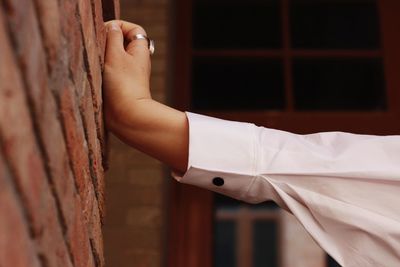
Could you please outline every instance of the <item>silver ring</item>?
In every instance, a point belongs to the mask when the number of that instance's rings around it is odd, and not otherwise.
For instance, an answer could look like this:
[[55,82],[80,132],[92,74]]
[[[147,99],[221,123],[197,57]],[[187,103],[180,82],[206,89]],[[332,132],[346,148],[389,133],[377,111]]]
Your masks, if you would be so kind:
[[152,55],[153,55],[155,51],[155,45],[154,40],[153,40],[149,38],[145,35],[141,34],[135,34],[132,38],[132,40],[139,40],[144,39],[142,40],[147,40],[148,44],[148,48],[151,56]]

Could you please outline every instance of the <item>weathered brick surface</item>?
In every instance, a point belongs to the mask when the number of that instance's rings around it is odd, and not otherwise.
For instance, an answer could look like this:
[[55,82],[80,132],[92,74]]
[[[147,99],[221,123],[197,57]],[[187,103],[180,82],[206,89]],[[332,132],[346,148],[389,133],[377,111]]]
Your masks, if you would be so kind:
[[0,97],[1,109],[0,116],[2,152],[9,163],[9,167],[14,175],[16,185],[24,206],[24,211],[27,215],[29,222],[29,226],[32,230],[32,236],[37,246],[41,260],[46,262],[49,266],[72,266],[70,261],[68,249],[63,237],[62,230],[62,224],[58,221],[58,214],[56,202],[49,185],[43,159],[36,139],[33,125],[26,100],[21,72],[18,69],[9,38],[5,36],[4,17],[1,15],[0,45],[0,49],[3,53],[0,69],[0,78],[2,82],[0,85]]
[[34,0],[37,7],[37,14],[39,18],[39,23],[43,37],[44,47],[46,51],[48,56],[47,58],[48,70],[50,73],[53,71],[58,60],[58,56],[60,52],[61,46],[60,18],[60,11],[57,0]]
[[95,29],[97,41],[97,44],[98,48],[101,62],[102,66],[104,62],[104,55],[103,50],[104,52],[106,42],[105,41],[105,35],[106,33],[103,21],[103,7],[101,1],[91,0],[92,6],[92,12],[95,23]]
[[20,209],[19,210],[20,201],[17,196],[9,171],[6,166],[1,154],[0,155],[0,219],[0,231],[3,235],[0,239],[0,263],[4,266],[27,266],[38,267],[40,266],[39,259],[36,253],[34,244],[29,236],[29,227]]
[[[97,267],[105,265],[103,253],[102,220],[104,213],[104,170],[103,166],[105,145],[102,111],[101,75],[104,57],[105,39],[103,13],[115,12],[116,1],[108,0],[68,1],[46,0],[3,0],[0,6],[0,212],[0,266],[33,267]],[[106,11],[107,6],[113,10]]]

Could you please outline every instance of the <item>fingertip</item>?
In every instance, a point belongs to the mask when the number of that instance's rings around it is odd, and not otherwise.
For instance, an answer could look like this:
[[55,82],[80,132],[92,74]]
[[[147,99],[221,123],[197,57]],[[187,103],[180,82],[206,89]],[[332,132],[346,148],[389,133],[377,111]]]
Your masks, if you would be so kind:
[[120,26],[116,21],[112,21],[106,24],[107,29],[108,33],[109,31],[120,32],[122,31]]
[[117,21],[110,21],[110,22],[106,24],[107,34],[107,39],[106,52],[108,53],[115,54],[115,53],[120,51],[124,51],[124,46],[123,41],[124,39],[121,28]]

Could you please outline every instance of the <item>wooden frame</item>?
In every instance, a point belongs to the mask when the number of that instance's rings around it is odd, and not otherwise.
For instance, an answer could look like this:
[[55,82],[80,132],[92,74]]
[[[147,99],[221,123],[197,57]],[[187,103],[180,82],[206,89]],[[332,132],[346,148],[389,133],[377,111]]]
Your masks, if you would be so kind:
[[[253,250],[252,235],[253,231],[252,227],[252,223],[257,220],[266,221],[272,221],[276,223],[277,227],[277,237],[278,235],[277,243],[278,251],[281,252],[282,241],[280,237],[282,236],[281,217],[281,210],[277,209],[267,210],[253,210],[246,206],[242,206],[235,210],[217,210],[215,216],[217,220],[221,221],[225,220],[229,220],[233,221],[237,223],[237,230],[236,235],[239,240],[244,241],[236,244],[236,250],[238,253],[237,257],[238,266],[253,266],[253,259],[252,254]],[[278,265],[281,261],[281,255],[278,255],[277,259]]]
[[[189,108],[190,96],[190,79],[191,61],[193,55],[226,55],[283,58],[286,71],[285,79],[288,109],[282,112],[271,111],[259,112],[232,112],[210,111],[205,114],[227,119],[252,122],[260,125],[300,133],[337,130],[369,134],[400,134],[400,128],[400,37],[397,32],[400,27],[400,17],[397,12],[400,8],[400,1],[384,0],[378,0],[381,28],[382,48],[378,51],[349,51],[345,50],[323,51],[314,51],[302,50],[290,51],[290,35],[284,34],[283,38],[283,49],[279,50],[251,51],[246,52],[235,50],[223,52],[211,51],[193,51],[191,44],[191,20],[192,0],[177,0],[176,13],[177,22],[176,27],[176,48],[175,89],[173,97],[175,107],[185,111]],[[311,57],[360,57],[383,58],[385,72],[386,88],[388,107],[386,111],[378,112],[299,112],[293,110],[292,84],[290,72],[292,56]],[[171,199],[170,228],[168,245],[168,266],[175,267],[212,267],[212,253],[213,193],[205,190],[175,183],[171,187]],[[283,25],[287,25],[289,21],[289,14],[283,9]],[[282,0],[282,7],[288,7],[290,0]]]

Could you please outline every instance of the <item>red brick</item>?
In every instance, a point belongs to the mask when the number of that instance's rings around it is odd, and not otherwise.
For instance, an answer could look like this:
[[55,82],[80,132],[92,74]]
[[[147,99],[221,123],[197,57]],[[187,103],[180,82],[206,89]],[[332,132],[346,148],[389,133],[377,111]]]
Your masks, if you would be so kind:
[[23,209],[17,196],[17,193],[13,187],[9,173],[4,163],[3,158],[0,151],[0,232],[0,266],[27,266],[38,267],[40,266],[36,251],[34,246],[34,242],[30,239],[28,222],[23,218]]
[[[20,127],[27,127],[23,125],[14,124],[13,127],[8,127],[9,130],[3,135],[9,137],[5,141],[5,150],[11,162],[16,174],[17,182],[21,188],[25,205],[28,213],[31,219],[31,223],[34,231],[34,235],[37,239],[39,249],[50,266],[71,266],[69,261],[68,252],[63,239],[54,199],[52,196],[46,180],[42,162],[36,147],[33,145],[34,139],[32,134],[20,130]],[[10,119],[16,119],[24,123],[20,118],[10,117]],[[17,107],[15,110],[22,110],[21,106]],[[21,131],[26,136],[18,135]],[[12,125],[8,122],[7,125]],[[10,114],[5,113],[6,116]]]
[[105,128],[104,119],[103,109],[100,109],[99,113],[95,115],[95,116],[97,127],[98,136],[100,143],[102,154],[102,162],[103,168],[106,172],[108,168],[108,155],[107,157],[108,149],[107,151],[108,144],[107,146],[108,133]]
[[73,266],[71,260],[63,235],[56,209],[57,209],[55,203],[53,196],[51,194],[49,189],[42,191],[43,197],[47,204],[43,212],[42,224],[43,226],[41,230],[40,235],[36,237],[37,240],[39,253],[44,257],[47,263],[47,266],[60,266],[71,267]]
[[[101,212],[103,215],[104,187],[104,176],[101,161],[100,146],[96,131],[96,126],[93,114],[93,107],[91,95],[90,85],[87,79],[84,79],[82,87],[79,91],[80,93],[79,97],[80,109],[82,115],[83,125],[86,132],[86,136],[88,141],[89,153],[91,161],[92,175],[96,176],[96,190],[100,203],[99,205],[96,199],[91,203],[89,220],[88,229],[93,251],[100,266],[104,266],[103,245],[101,227]],[[99,213],[99,206],[101,211]]]
[[[58,109],[53,95],[48,85],[49,80],[47,71],[45,67],[45,55],[41,41],[40,33],[37,29],[38,25],[34,15],[33,6],[26,1],[25,6],[15,6],[17,11],[13,15],[13,20],[20,21],[19,25],[21,31],[13,30],[19,48],[19,58],[25,67],[23,71],[26,82],[28,92],[31,92],[30,97],[33,104],[35,119],[39,128],[39,132],[45,155],[45,161],[50,172],[50,177],[57,193],[57,196],[63,201],[59,201],[62,210],[63,220],[68,220],[70,205],[74,192],[74,183],[70,176],[70,170],[68,156],[60,123],[58,119]],[[31,34],[27,37],[34,41],[30,42],[18,36],[28,30]],[[25,19],[21,18],[22,13],[27,16]],[[40,89],[37,82],[39,81]],[[21,7],[24,10],[20,11]]]
[[104,254],[104,248],[102,231],[101,224],[101,220],[99,211],[98,206],[99,205],[96,201],[94,202],[93,203],[91,220],[89,226],[89,234],[92,245],[92,248],[96,257],[98,261],[98,265],[102,267],[105,265]]
[[102,4],[101,0],[91,0],[92,4],[92,9],[95,27],[95,29],[97,40],[97,44],[99,52],[101,64],[103,66],[104,62],[104,58],[105,44],[106,44],[105,40],[106,34],[104,24]]
[[67,148],[72,165],[72,169],[74,174],[79,193],[83,203],[83,210],[85,219],[88,223],[90,214],[91,203],[94,197],[94,191],[89,168],[88,148],[84,133],[83,126],[77,102],[73,85],[70,82],[62,91],[60,95],[60,109],[62,118],[64,125]]
[[48,168],[52,185],[53,185],[59,202],[62,213],[62,220],[68,224],[71,220],[71,203],[73,202],[75,191],[75,186],[69,162],[69,159],[62,129],[58,114],[58,108],[53,95],[46,86],[47,90],[43,92],[43,97],[41,101],[42,117],[38,119],[39,133],[42,143],[45,155],[45,163]]
[[73,222],[69,226],[68,232],[67,234],[69,241],[71,245],[71,251],[74,261],[74,267],[80,267],[95,266],[93,256],[91,250],[89,238],[87,228],[84,221],[81,210],[79,210],[79,207],[83,207],[79,196],[77,195],[74,200],[75,209]]
[[55,102],[53,97],[48,90],[43,99],[43,105],[44,115],[42,119],[39,123],[40,129],[40,136],[42,140],[44,151],[46,153],[45,162],[47,164],[52,184],[61,209],[62,220],[67,226],[72,220],[72,212],[74,197],[76,193],[74,179],[70,166],[68,154],[66,149],[66,145],[60,122],[58,119],[58,109],[55,105]]
[[[34,236],[38,245],[38,249],[49,266],[72,266],[69,258],[68,251],[64,242],[55,202],[48,185],[41,154],[36,144],[36,140],[25,98],[21,77],[14,60],[10,45],[6,36],[4,36],[5,31],[3,27],[0,30],[0,49],[4,55],[1,62],[3,64],[0,68],[0,78],[3,81],[0,86],[0,115],[0,125],[1,133],[5,155],[15,176],[18,187],[32,228]],[[19,10],[15,8],[14,19],[17,19]],[[26,10],[20,12],[25,15]],[[20,56],[24,53],[20,49]],[[26,67],[25,71],[28,72]]]
[[[0,266],[32,266],[95,267],[104,266],[103,242],[101,229],[104,203],[104,174],[102,154],[105,150],[102,108],[101,74],[104,57],[105,38],[101,0],[80,1],[76,0],[61,1],[53,0],[4,0],[0,8],[0,49],[2,56],[0,63],[0,202]],[[10,168],[12,178],[4,166],[1,153],[3,153]],[[13,238],[13,245],[5,246]],[[7,14],[4,19],[3,8]],[[5,20],[7,28],[2,24]]]
[[52,72],[58,60],[59,51],[61,46],[61,40],[60,13],[57,0],[35,0],[36,3],[39,21],[43,37],[43,41],[45,49],[47,55],[47,59],[48,71]]
[[22,71],[25,77],[26,83],[30,87],[28,91],[32,100],[34,111],[37,117],[41,117],[41,102],[43,95],[43,93],[46,89],[47,76],[45,56],[39,30],[39,26],[35,16],[34,9],[32,2],[27,0],[21,0],[17,1],[9,0],[4,0],[13,11],[14,12],[8,12],[8,19],[11,29],[16,47],[19,63],[23,66]]
[[100,141],[97,134],[91,94],[90,85],[87,79],[84,79],[81,91],[84,94],[79,98],[81,112],[85,131],[89,149],[89,157],[90,159],[92,176],[95,178],[94,182],[95,189],[97,193],[101,217],[103,217],[104,213],[104,172],[102,164],[101,150]]
[[[68,255],[62,235],[60,224],[58,218],[54,200],[48,186],[47,181],[39,151],[35,143],[34,135],[31,128],[27,113],[20,101],[8,98],[8,104],[17,106],[0,105],[9,111],[5,112],[1,111],[2,117],[0,120],[0,126],[3,130],[1,134],[4,139],[4,149],[14,171],[16,176],[16,181],[22,193],[22,198],[26,207],[34,233],[39,243],[39,248],[47,253],[44,256],[49,263],[54,262],[55,265],[48,266],[70,266],[68,263]],[[49,227],[51,221],[50,219],[57,220],[53,228]],[[52,240],[56,239],[54,243],[48,242],[47,237]],[[0,102],[5,103],[1,97]]]
[[[31,31],[31,38],[36,40],[34,48],[28,49],[27,44],[29,44],[28,40],[21,39],[16,43],[21,46],[21,61],[32,59],[25,62],[26,68],[25,70],[27,82],[31,87],[29,91],[37,92],[34,76],[38,80],[42,81],[40,84],[42,89],[40,98],[36,95],[32,95],[34,105],[36,108],[36,115],[43,138],[44,147],[48,156],[50,166],[50,170],[54,172],[52,177],[57,177],[60,183],[56,183],[57,193],[61,200],[61,209],[66,213],[71,202],[73,192],[71,179],[69,177],[67,155],[60,128],[56,116],[57,113],[54,101],[47,87],[47,73],[44,67],[44,54],[40,40],[40,35],[37,29],[37,23],[34,17],[34,13],[26,11],[31,9],[33,6],[26,3],[24,11],[27,16],[21,25],[26,26],[22,28]],[[67,84],[68,90],[59,89],[67,95],[60,95],[61,110],[64,115],[64,124],[69,151],[79,191],[84,202],[87,206],[82,207],[84,212],[86,221],[89,221],[88,217],[90,213],[91,203],[93,201],[94,193],[89,170],[88,152],[85,138],[83,134],[83,127],[77,107],[73,92]],[[75,78],[78,79],[84,75],[84,71],[78,67],[82,64],[82,58],[78,56],[73,60],[74,55],[81,55],[78,43],[82,44],[82,36],[78,34],[79,28],[73,23],[69,25],[63,24],[66,28],[71,29],[68,36],[73,45],[70,49],[68,54],[72,55],[70,59],[70,67],[76,75]],[[71,14],[75,14],[77,5],[69,5],[65,3],[65,7],[69,8],[69,13],[65,13],[66,16],[74,18]],[[18,11],[14,19],[19,20]],[[23,6],[16,6],[15,9],[19,10]],[[42,56],[34,57],[35,53]],[[39,67],[34,64],[39,62]],[[69,213],[63,214],[67,217]],[[67,223],[70,218],[66,218]],[[98,61],[96,66],[99,68]],[[67,21],[71,22],[71,18]]]
[[21,77],[16,65],[11,48],[10,42],[5,34],[5,28],[1,22],[0,29],[0,51],[2,51],[2,59],[0,62],[0,92],[0,135],[2,139],[5,156],[11,162],[13,171],[16,177],[18,185],[23,195],[22,197],[28,208],[28,214],[30,218],[34,232],[38,233],[40,230],[41,211],[43,210],[44,203],[41,197],[41,193],[46,182],[44,170],[38,149],[36,145],[32,123],[25,98]]
[[81,17],[83,35],[84,39],[85,51],[85,55],[87,59],[88,75],[91,87],[92,96],[95,115],[95,119],[97,127],[97,131],[104,156],[105,152],[105,139],[103,119],[102,104],[102,76],[101,72],[100,59],[97,53],[98,52],[95,41],[96,40],[93,21],[92,11],[91,6],[89,1],[79,1],[79,9]]
[[74,82],[77,83],[81,81],[84,74],[83,47],[83,43],[80,23],[76,15],[78,10],[77,0],[69,0],[67,1],[60,1],[60,8],[63,12],[60,14],[61,18],[61,29],[63,37],[61,39],[62,47],[67,47],[67,52],[64,50],[62,55],[65,61],[67,61],[69,66],[69,70],[73,77]]
[[92,87],[93,101],[95,112],[101,109],[102,101],[101,87],[102,81],[101,71],[99,57],[97,53],[96,39],[94,27],[94,22],[92,14],[91,1],[78,1],[80,15],[81,17],[82,28],[84,40],[85,50],[87,58],[88,64],[88,68],[89,79],[91,83]]

